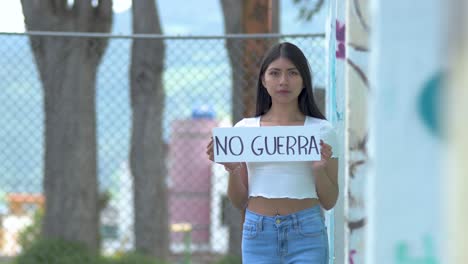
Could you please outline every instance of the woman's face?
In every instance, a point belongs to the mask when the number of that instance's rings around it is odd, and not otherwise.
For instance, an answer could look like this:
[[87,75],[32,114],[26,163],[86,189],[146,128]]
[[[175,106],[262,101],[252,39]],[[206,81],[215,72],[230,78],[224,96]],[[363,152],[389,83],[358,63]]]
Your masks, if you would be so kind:
[[303,88],[303,80],[298,69],[296,67],[289,59],[280,57],[269,64],[262,78],[263,85],[267,90],[272,99],[272,103],[278,103],[282,104],[293,103],[297,103],[297,99],[299,95]]

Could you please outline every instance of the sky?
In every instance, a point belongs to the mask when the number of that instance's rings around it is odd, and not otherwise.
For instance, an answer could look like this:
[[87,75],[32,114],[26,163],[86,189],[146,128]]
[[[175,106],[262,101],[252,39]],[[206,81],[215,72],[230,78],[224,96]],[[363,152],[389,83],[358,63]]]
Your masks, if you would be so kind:
[[[170,35],[218,35],[223,34],[223,19],[220,4],[220,0],[200,0],[196,1],[176,0],[158,0],[158,5],[164,33]],[[324,33],[325,12],[326,8],[322,8],[322,12],[311,22],[298,21],[298,8],[294,5],[292,0],[282,0],[280,3],[281,16],[280,23],[280,32],[285,34],[304,33]],[[24,20],[21,8],[20,0],[10,0],[0,2],[0,32],[24,32]],[[114,11],[116,15],[127,12],[131,6],[131,0],[114,0]],[[123,25],[113,29],[114,33],[123,34],[131,34],[130,17],[123,21]],[[184,6],[183,10],[179,6]],[[194,10],[200,10],[195,13]]]

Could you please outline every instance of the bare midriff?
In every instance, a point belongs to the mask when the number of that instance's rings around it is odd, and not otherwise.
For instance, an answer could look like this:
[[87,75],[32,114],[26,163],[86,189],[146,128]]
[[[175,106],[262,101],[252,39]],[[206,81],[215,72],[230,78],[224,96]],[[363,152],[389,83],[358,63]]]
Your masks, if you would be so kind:
[[254,197],[250,197],[247,208],[251,211],[263,215],[271,216],[280,215],[285,215],[294,213],[302,210],[307,209],[319,204],[319,200],[315,198],[298,199],[284,198],[276,198]]

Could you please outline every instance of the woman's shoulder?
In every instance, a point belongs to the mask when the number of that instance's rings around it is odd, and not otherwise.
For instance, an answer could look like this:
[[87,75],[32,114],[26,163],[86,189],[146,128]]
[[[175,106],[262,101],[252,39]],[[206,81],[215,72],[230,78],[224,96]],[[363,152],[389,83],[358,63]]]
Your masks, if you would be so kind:
[[340,150],[338,142],[337,133],[335,128],[330,121],[323,119],[308,116],[307,121],[308,125],[319,125],[319,132],[321,136],[322,139],[328,144],[332,146],[333,150],[333,157],[337,157],[340,152]]
[[328,120],[314,117],[308,116],[307,116],[305,125],[320,125],[331,128],[332,126],[332,125]]
[[320,128],[320,133],[325,134],[334,134],[336,133],[334,127],[331,122],[330,122],[327,120],[309,116],[307,116],[307,119],[305,125],[318,125]]
[[237,122],[234,126],[235,127],[254,127],[258,126],[259,120],[260,117],[252,117],[250,118],[244,118]]

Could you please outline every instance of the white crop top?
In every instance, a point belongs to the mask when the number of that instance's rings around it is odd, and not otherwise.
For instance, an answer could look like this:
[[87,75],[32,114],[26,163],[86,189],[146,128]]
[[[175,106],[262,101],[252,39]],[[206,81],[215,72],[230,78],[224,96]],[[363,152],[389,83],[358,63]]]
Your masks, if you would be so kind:
[[[249,187],[249,197],[254,197],[259,196],[267,198],[291,198],[295,199],[318,198],[316,191],[314,177],[311,165],[307,162],[298,161],[296,162],[247,162],[248,179]],[[322,123],[323,127],[320,133],[324,142],[332,146],[334,158],[338,152],[336,141],[336,134],[328,121],[307,116],[303,125],[319,124]],[[245,118],[238,122],[234,127],[260,127],[260,117]]]

